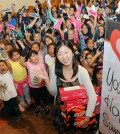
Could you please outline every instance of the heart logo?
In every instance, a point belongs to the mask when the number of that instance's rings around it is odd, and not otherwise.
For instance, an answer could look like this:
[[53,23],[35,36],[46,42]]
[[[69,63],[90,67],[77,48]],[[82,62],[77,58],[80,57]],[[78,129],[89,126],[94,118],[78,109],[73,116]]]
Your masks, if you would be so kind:
[[110,43],[111,41],[112,48],[114,52],[117,56],[120,62],[120,31],[116,29],[112,31],[110,38]]

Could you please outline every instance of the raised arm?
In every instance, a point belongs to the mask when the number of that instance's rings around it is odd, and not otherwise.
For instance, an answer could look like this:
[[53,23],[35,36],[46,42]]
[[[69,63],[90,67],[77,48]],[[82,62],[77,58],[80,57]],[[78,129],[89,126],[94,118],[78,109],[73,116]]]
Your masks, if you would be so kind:
[[25,61],[25,57],[23,57],[21,56],[20,60],[20,64],[24,67],[26,68],[27,67],[27,63]]
[[25,61],[25,57],[29,51],[29,47],[27,46],[25,46],[25,47],[21,54],[20,63],[22,66],[26,68],[27,67],[27,63]]

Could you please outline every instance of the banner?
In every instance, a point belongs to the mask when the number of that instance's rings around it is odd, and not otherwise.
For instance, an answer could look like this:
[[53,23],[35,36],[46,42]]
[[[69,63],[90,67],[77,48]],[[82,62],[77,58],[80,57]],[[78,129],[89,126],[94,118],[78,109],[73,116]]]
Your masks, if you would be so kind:
[[120,24],[116,22],[113,22],[109,21],[107,22],[106,23],[106,37],[104,47],[104,53],[103,70],[103,74],[102,91],[102,95],[101,93],[102,99],[101,105],[100,120],[100,130],[102,134],[120,134]]

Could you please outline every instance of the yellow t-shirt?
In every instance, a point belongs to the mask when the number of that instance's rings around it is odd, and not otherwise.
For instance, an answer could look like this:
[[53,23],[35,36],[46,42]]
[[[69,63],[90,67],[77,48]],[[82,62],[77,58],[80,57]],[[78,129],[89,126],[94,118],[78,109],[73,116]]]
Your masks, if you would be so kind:
[[19,61],[17,62],[11,61],[10,59],[10,63],[13,71],[13,79],[18,82],[22,81],[26,79],[27,73],[26,69],[21,65]]

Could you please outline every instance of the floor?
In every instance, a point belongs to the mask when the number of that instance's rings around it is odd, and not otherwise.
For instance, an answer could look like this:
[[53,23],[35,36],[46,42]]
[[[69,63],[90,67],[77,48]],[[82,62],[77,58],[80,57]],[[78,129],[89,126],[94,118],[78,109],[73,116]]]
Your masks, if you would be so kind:
[[[0,134],[58,134],[56,130],[55,130],[51,124],[51,118],[53,118],[44,114],[42,114],[39,116],[35,116],[33,111],[28,111],[30,112],[25,112],[22,114],[22,118],[17,123],[13,124],[9,124],[8,121],[9,117],[8,116],[5,112],[0,112]],[[90,132],[79,131],[79,132],[74,133],[77,134],[88,134],[88,133],[90,134]],[[94,134],[92,131],[91,134]],[[68,133],[71,134],[71,132]],[[1,102],[0,104],[1,106]]]

